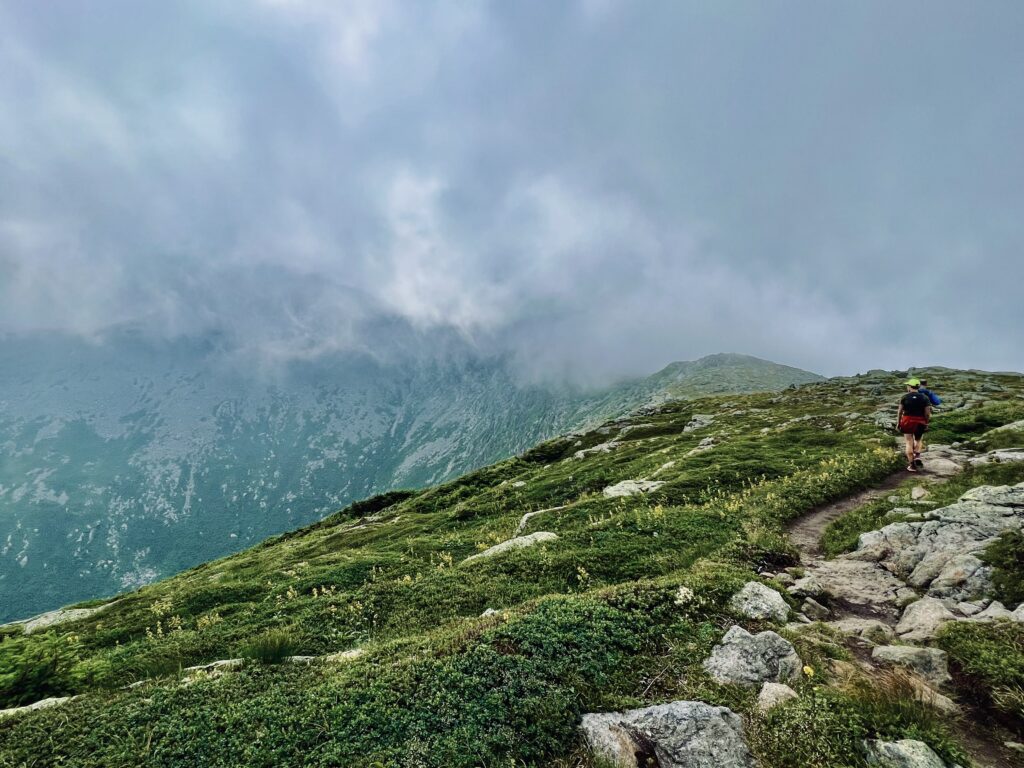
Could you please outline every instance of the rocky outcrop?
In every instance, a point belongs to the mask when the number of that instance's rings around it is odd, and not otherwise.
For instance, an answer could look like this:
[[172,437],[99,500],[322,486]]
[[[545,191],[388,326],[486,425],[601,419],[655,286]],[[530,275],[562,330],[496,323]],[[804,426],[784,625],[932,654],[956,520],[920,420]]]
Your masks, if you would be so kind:
[[765,619],[784,624],[789,615],[789,606],[781,595],[776,591],[759,582],[752,581],[745,584],[743,588],[732,597],[729,603],[729,608],[740,615],[750,619]]
[[871,740],[865,742],[865,748],[868,765],[880,768],[949,768],[943,760],[929,747],[924,743],[919,741],[906,739],[894,742]]
[[23,621],[0,625],[0,627],[21,626],[24,634],[32,634],[58,625],[91,617],[107,610],[120,601],[113,601],[99,606],[87,608],[63,608],[48,612]]
[[626,480],[607,487],[603,489],[603,495],[608,498],[625,497],[643,493],[648,493],[657,489],[664,485],[664,481],[642,480]]
[[556,533],[541,531],[507,540],[466,558],[463,562],[467,562],[487,558],[513,550],[533,546],[540,543],[555,541],[559,538]]
[[1013,448],[1009,449],[997,449],[971,459],[970,462],[974,466],[992,463],[1000,463],[1019,462],[1024,461],[1024,448]]
[[787,590],[798,597],[828,598],[841,601],[857,606],[893,609],[916,597],[916,593],[903,582],[875,563],[861,561],[844,556],[834,560],[817,562],[807,569],[807,574]]
[[738,684],[748,687],[756,687],[765,682],[784,682],[798,678],[803,665],[792,644],[773,631],[765,631],[754,635],[739,626],[732,626],[702,665],[717,682]]
[[978,598],[991,589],[991,570],[977,556],[1004,532],[1024,528],[1024,482],[1014,486],[982,486],[966,493],[954,504],[924,513],[922,521],[894,523],[861,536],[856,550],[847,558],[876,563],[912,587],[930,596],[962,602]]
[[657,765],[661,768],[756,768],[757,764],[746,744],[741,719],[729,709],[692,701],[679,701],[670,703],[622,712],[585,714],[582,720],[581,729],[588,744],[595,755],[619,768],[635,768],[639,765]]
[[847,617],[836,621],[829,622],[829,626],[847,635],[851,635],[863,640],[874,643],[886,643],[895,637],[895,631],[887,624],[879,620],[854,617]]
[[872,658],[877,661],[881,661],[904,667],[912,671],[934,687],[938,688],[951,682],[951,678],[948,671],[947,656],[945,652],[939,649],[910,646],[876,646],[872,652]]

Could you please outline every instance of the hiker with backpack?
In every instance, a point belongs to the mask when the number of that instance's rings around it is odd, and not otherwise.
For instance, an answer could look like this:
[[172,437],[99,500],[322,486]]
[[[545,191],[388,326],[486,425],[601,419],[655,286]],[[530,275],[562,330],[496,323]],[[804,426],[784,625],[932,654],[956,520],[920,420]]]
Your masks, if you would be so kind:
[[897,429],[905,436],[905,448],[908,461],[907,471],[916,473],[921,465],[920,455],[923,447],[923,434],[927,429],[932,410],[932,400],[920,391],[921,383],[917,378],[911,378],[906,381],[907,392],[900,400],[897,418]]

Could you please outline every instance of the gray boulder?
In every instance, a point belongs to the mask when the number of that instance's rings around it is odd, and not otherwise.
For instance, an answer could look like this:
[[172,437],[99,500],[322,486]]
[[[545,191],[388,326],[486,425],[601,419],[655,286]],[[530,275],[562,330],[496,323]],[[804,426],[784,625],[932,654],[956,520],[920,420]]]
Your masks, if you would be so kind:
[[803,665],[792,644],[773,631],[765,631],[754,635],[739,626],[732,626],[702,665],[717,682],[738,684],[748,687],[760,686],[763,682],[784,682],[798,678]]
[[815,621],[824,621],[830,614],[830,610],[810,596],[805,600],[801,608],[802,612],[809,618]]
[[581,728],[588,744],[595,755],[620,768],[635,768],[639,765],[655,764],[663,768],[757,768],[757,763],[747,747],[740,717],[727,708],[694,701],[679,701],[661,705],[615,713],[596,713],[583,715]]
[[781,595],[775,590],[759,582],[750,581],[730,599],[729,608],[735,612],[747,618],[754,619],[767,619],[780,623],[784,623],[788,617],[789,607]]
[[906,739],[894,742],[887,742],[876,740],[869,740],[865,742],[865,748],[868,765],[883,768],[948,768],[943,760],[929,747],[924,742]]
[[603,489],[603,495],[608,498],[625,497],[643,493],[648,493],[657,489],[664,485],[664,481],[640,480],[626,480],[607,487]]
[[929,640],[935,637],[942,626],[947,622],[956,620],[956,616],[946,608],[942,601],[935,598],[926,597],[907,606],[896,628],[896,632],[905,642],[919,642]]
[[934,687],[940,687],[952,681],[948,671],[947,654],[943,651],[938,649],[913,646],[876,646],[872,652],[872,658],[910,669]]
[[558,539],[557,534],[551,532],[542,531],[516,537],[500,543],[478,553],[465,558],[464,563],[479,559],[488,558],[511,550],[528,547],[541,543],[554,541]]

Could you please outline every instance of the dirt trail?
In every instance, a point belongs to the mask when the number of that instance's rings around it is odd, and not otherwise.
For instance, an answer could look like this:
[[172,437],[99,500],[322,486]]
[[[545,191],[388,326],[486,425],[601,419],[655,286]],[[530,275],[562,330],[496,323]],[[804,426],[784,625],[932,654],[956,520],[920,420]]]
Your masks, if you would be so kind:
[[840,500],[820,506],[791,523],[788,530],[790,539],[800,552],[803,560],[820,558],[821,553],[821,539],[828,525],[843,515],[870,502],[888,495],[910,477],[919,477],[902,470],[889,476],[876,486]]

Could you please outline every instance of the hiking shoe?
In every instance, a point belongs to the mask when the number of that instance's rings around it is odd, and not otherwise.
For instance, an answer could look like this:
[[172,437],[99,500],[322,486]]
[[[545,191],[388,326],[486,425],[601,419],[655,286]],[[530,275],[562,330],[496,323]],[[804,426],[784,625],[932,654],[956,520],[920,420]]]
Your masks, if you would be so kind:
[[917,468],[913,465],[915,464],[910,464],[906,467],[908,472],[917,473]]

